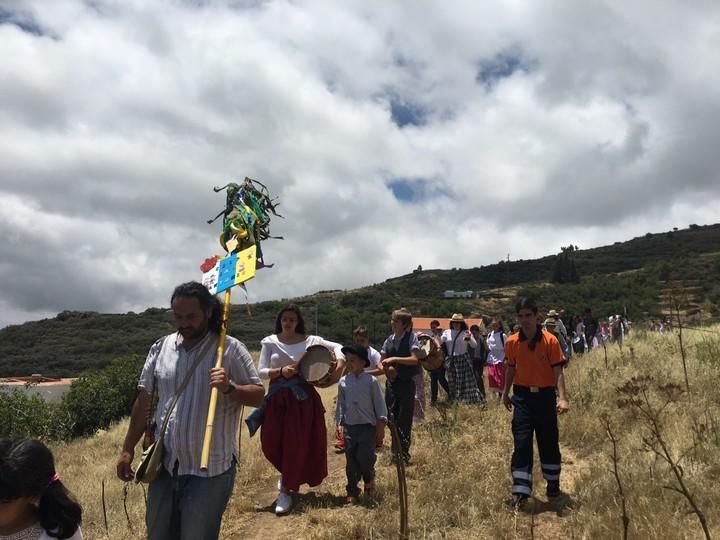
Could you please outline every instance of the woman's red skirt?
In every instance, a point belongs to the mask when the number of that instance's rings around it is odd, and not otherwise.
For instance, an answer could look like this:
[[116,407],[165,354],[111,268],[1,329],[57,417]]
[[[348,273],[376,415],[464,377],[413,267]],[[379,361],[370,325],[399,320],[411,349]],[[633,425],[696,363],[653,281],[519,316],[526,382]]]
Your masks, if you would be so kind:
[[282,475],[282,485],[286,490],[297,491],[302,484],[306,483],[312,486],[318,486],[327,476],[327,437],[324,406],[318,393],[313,386],[303,382],[301,386],[308,396],[306,400],[298,400],[289,388],[280,389],[270,399],[265,410],[261,432],[261,444],[264,455]]

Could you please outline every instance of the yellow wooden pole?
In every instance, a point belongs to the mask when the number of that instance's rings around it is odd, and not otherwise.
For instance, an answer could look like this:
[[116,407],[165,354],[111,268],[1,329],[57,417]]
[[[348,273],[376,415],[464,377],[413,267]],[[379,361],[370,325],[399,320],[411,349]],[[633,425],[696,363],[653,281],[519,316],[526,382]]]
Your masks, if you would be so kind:
[[[211,390],[206,427],[203,443],[200,468],[203,472],[208,470],[209,455],[218,394],[218,389],[214,387]],[[230,315],[231,297],[231,289],[226,289],[224,297],[224,305],[222,317],[222,322],[217,351],[217,357],[215,365],[216,368],[221,367],[223,359],[225,342]]]

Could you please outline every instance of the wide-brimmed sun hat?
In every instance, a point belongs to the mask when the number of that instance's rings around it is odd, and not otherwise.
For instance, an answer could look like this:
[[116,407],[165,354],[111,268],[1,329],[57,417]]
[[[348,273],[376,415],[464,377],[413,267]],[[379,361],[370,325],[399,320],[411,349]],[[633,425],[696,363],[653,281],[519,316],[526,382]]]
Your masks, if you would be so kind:
[[464,323],[465,321],[463,315],[460,313],[454,313],[450,319],[449,318],[449,322],[459,322]]

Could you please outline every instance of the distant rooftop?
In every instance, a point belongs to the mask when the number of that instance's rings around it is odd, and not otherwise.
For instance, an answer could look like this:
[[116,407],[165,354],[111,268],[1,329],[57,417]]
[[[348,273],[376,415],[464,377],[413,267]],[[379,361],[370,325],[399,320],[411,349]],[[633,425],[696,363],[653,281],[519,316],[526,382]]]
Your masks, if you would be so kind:
[[[448,317],[413,317],[413,330],[417,331],[430,329],[430,324],[433,320],[437,320],[440,324],[440,328],[445,329],[449,329],[449,322]],[[477,325],[482,329],[484,325],[482,319],[478,318],[465,318],[464,320],[468,327],[473,325]]]

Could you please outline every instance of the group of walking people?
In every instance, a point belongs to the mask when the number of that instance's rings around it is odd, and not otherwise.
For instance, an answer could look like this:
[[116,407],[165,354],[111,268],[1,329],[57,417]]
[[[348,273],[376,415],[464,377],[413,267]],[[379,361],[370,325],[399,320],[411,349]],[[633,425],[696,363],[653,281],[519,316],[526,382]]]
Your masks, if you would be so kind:
[[[447,395],[447,401],[468,404],[484,404],[488,400],[484,380],[484,373],[486,366],[489,391],[494,392],[499,400],[504,382],[504,362],[505,356],[504,347],[507,336],[501,318],[492,318],[489,330],[474,324],[469,328],[462,314],[456,312],[448,321],[449,329],[442,330],[439,320],[430,321],[430,333],[435,342],[436,347],[442,351],[444,361],[440,367],[430,371],[431,405],[435,405],[438,400],[439,390],[441,386]],[[418,379],[422,383],[422,373]]]
[[[362,480],[364,496],[371,499],[374,494],[376,451],[383,443],[386,423],[392,423],[399,434],[399,459],[411,464],[412,433],[418,381],[423,375],[419,364],[420,344],[412,323],[412,314],[404,307],[391,312],[389,334],[379,351],[370,347],[366,328],[356,328],[352,343],[340,344],[307,333],[301,310],[291,304],[278,312],[273,333],[262,340],[257,369],[245,345],[228,335],[221,369],[214,367],[222,304],[202,284],[191,282],[177,286],[170,300],[178,331],[158,340],[151,348],[142,371],[126,437],[117,464],[117,476],[126,482],[134,479],[133,460],[135,447],[150,426],[164,425],[163,470],[148,488],[146,520],[149,539],[217,539],[223,514],[233,488],[238,457],[239,418],[244,404],[256,408],[246,421],[252,434],[259,430],[263,454],[279,473],[274,512],[280,516],[291,512],[301,485],[318,486],[328,475],[325,411],[318,389],[300,376],[297,364],[310,346],[320,345],[332,351],[338,363],[324,380],[323,386],[337,385],[336,421],[341,432],[346,460],[346,502],[357,502]],[[530,301],[518,305],[519,332],[506,336],[501,320],[493,320],[486,336],[480,328],[468,327],[460,313],[450,317],[448,330],[433,329],[433,338],[446,353],[443,372],[430,373],[433,402],[437,400],[437,385],[443,387],[453,403],[482,403],[488,398],[482,383],[482,371],[487,364],[489,387],[507,408],[514,408],[513,427],[516,448],[512,458],[513,496],[521,499],[529,493],[532,462],[532,434],[537,431],[543,472],[548,479],[548,495],[558,494],[560,466],[556,413],[568,409],[560,370],[566,359],[556,337],[538,323],[536,306]],[[212,387],[219,392],[208,467],[200,467],[207,404]],[[385,376],[384,393],[377,378]],[[156,401],[153,414],[146,413]],[[262,380],[270,381],[266,392]]]

